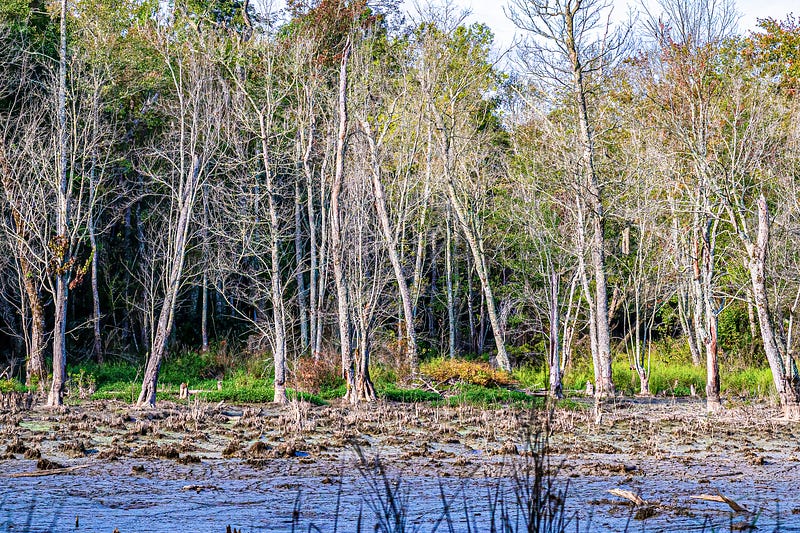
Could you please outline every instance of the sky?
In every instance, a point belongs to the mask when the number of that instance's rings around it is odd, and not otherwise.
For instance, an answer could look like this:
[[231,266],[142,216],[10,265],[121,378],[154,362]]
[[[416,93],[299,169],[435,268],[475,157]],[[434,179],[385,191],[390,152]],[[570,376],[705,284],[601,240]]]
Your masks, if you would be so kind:
[[[495,32],[495,42],[500,49],[507,48],[513,41],[516,30],[514,26],[505,16],[503,6],[508,5],[508,0],[455,0],[454,3],[472,10],[472,15],[469,21],[486,23]],[[741,13],[740,26],[741,31],[756,30],[756,19],[769,17],[782,19],[792,11],[796,15],[800,15],[800,2],[796,0],[736,0],[737,10]],[[629,11],[629,5],[636,6],[640,5],[639,0],[612,0],[615,14],[619,17],[624,17]],[[410,8],[413,4],[413,0],[405,0],[405,5]]]

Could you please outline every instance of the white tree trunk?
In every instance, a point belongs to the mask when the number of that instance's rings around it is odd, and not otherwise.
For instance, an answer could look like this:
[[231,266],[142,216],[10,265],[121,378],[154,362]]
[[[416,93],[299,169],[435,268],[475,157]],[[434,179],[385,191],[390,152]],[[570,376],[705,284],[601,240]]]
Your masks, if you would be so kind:
[[770,225],[768,207],[763,193],[758,200],[758,225],[755,243],[746,241],[744,243],[748,253],[747,265],[750,275],[753,297],[765,352],[773,376],[773,380],[786,416],[795,419],[800,418],[800,382],[794,360],[789,355],[776,334],[772,321],[767,290],[765,269],[770,235]]
[[68,142],[66,98],[66,64],[67,42],[66,28],[67,0],[61,0],[58,97],[58,154],[59,158],[58,171],[57,201],[56,246],[59,250],[56,254],[57,266],[55,275],[56,279],[54,299],[55,315],[53,346],[53,377],[47,403],[48,406],[59,406],[63,404],[63,395],[66,376],[66,319],[70,273],[67,265],[70,253],[69,230],[69,190],[67,177],[68,149]]
[[409,287],[404,275],[397,248],[397,244],[390,222],[381,175],[379,147],[375,140],[368,122],[361,120],[361,125],[365,132],[371,153],[372,168],[371,177],[373,193],[375,198],[374,204],[385,246],[393,268],[402,304],[404,323],[404,330],[406,338],[407,362],[412,373],[417,371],[419,363],[417,353],[416,334],[412,301]]
[[182,181],[182,194],[179,200],[179,210],[171,245],[172,255],[170,259],[164,297],[156,326],[146,367],[141,391],[137,401],[138,406],[155,407],[158,375],[161,363],[166,352],[167,344],[174,320],[174,312],[183,274],[188,234],[195,202],[195,198],[202,168],[202,162],[196,155],[192,157],[191,169]]
[[335,168],[330,200],[330,210],[331,228],[330,232],[331,252],[334,274],[334,281],[337,292],[337,303],[342,371],[347,384],[347,400],[355,393],[355,372],[352,353],[351,324],[347,287],[344,277],[342,240],[341,215],[339,203],[342,186],[344,170],[344,160],[346,149],[346,139],[348,126],[347,105],[347,77],[348,63],[352,46],[348,39],[343,55],[340,67],[339,80],[338,109],[338,132],[336,141]]

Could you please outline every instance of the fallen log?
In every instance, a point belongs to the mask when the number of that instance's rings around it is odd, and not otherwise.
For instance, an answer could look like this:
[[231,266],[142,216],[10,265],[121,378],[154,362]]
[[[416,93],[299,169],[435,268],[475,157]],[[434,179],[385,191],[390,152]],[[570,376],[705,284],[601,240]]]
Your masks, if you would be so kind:
[[87,464],[85,465],[80,465],[69,467],[59,468],[44,470],[38,470],[30,472],[24,472],[11,474],[7,477],[15,478],[32,477],[38,477],[52,475],[57,475],[79,470],[91,466]]

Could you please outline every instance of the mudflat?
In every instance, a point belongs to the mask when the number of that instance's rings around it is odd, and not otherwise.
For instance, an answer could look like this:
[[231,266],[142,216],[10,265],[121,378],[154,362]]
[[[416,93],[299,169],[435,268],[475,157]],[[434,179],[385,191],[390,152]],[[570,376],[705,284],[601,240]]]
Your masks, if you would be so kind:
[[544,459],[547,478],[564,497],[564,516],[580,531],[661,531],[763,528],[800,532],[800,424],[783,421],[777,408],[764,403],[741,403],[709,416],[701,399],[623,398],[605,401],[598,409],[589,401],[577,401],[570,409],[530,410],[510,407],[485,409],[469,405],[452,407],[382,402],[353,406],[339,403],[321,407],[297,401],[285,406],[161,402],[157,409],[140,410],[122,402],[98,401],[56,410],[39,407],[0,415],[0,523],[6,531],[75,530],[96,531],[224,531],[228,525],[248,531],[307,531],[311,524],[323,531],[355,531],[360,517],[363,530],[371,531],[384,509],[387,491],[391,492],[409,525],[428,532],[445,518],[460,532],[469,524],[484,525],[498,509],[498,500],[511,512],[536,459]]

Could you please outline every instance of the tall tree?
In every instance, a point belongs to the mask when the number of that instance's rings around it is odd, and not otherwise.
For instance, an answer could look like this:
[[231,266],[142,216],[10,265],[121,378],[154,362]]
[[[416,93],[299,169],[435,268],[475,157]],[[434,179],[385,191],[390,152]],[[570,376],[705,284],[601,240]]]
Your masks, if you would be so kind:
[[184,21],[178,19],[172,26],[157,28],[155,37],[169,84],[170,94],[163,97],[162,110],[170,120],[162,137],[155,139],[155,143],[142,151],[139,166],[141,173],[152,181],[161,212],[159,239],[165,246],[163,258],[162,299],[152,339],[138,404],[148,406],[155,406],[159,369],[167,350],[167,344],[173,327],[178,296],[183,282],[187,248],[197,226],[194,215],[197,196],[216,163],[215,156],[219,150],[219,138],[222,120],[227,110],[225,95],[229,90],[210,57],[217,43],[213,42],[213,33],[205,34],[189,25],[185,33],[181,33]]
[[578,211],[586,216],[586,225],[580,223],[578,228],[591,261],[591,278],[584,285],[591,284],[594,288],[593,294],[585,293],[590,308],[590,325],[596,385],[595,391],[598,396],[614,395],[614,385],[611,378],[611,340],[606,259],[606,212],[603,178],[598,170],[597,157],[596,118],[593,114],[597,90],[604,74],[621,58],[627,31],[611,31],[604,17],[611,5],[601,0],[514,0],[508,11],[509,16],[518,27],[531,35],[521,50],[522,61],[544,86],[568,99],[576,126],[576,147],[579,155],[574,188]]

